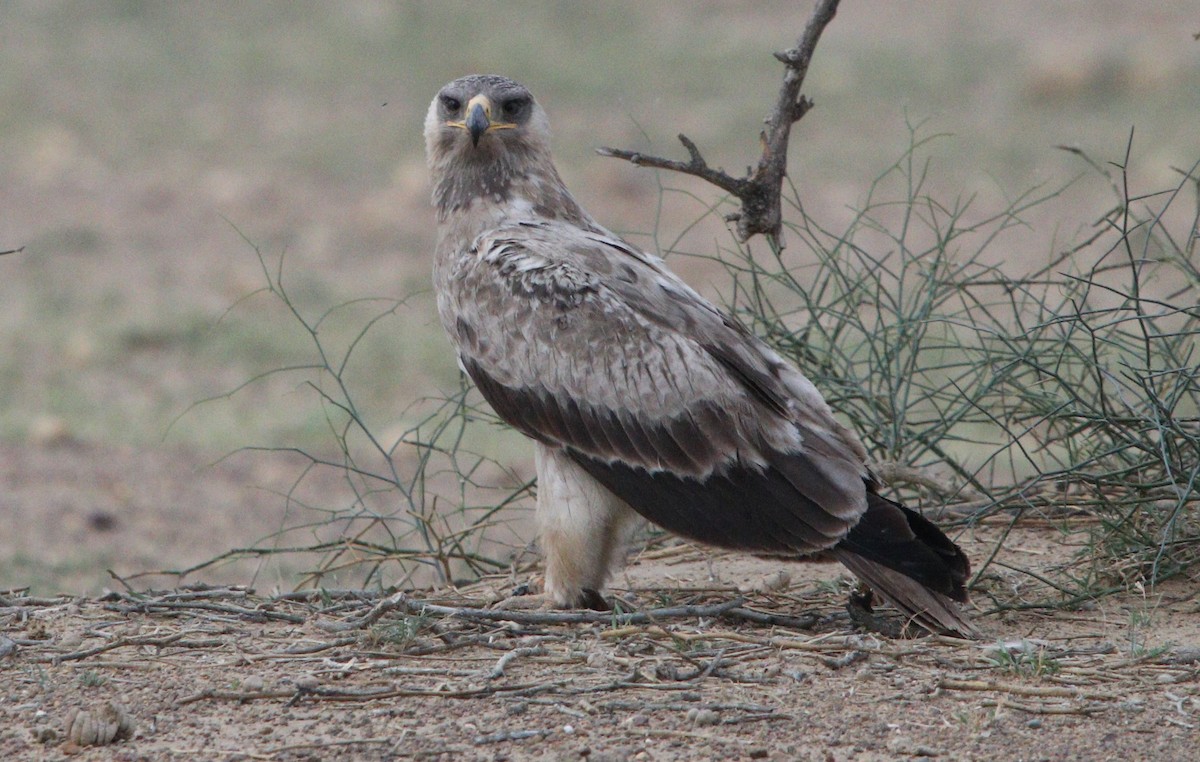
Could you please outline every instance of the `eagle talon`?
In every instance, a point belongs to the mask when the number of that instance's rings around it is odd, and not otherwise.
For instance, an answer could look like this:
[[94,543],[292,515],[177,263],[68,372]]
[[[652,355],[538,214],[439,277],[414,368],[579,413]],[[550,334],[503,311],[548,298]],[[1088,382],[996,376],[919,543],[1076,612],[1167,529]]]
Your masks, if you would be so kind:
[[597,611],[612,611],[613,607],[611,603],[602,596],[598,591],[588,588],[583,588],[580,594],[580,607],[591,609]]
[[858,590],[852,592],[846,605],[846,610],[852,623],[861,629],[879,634],[890,639],[898,639],[904,636],[904,628],[890,618],[875,613],[873,608],[874,594],[870,587],[860,586]]
[[854,591],[850,593],[848,606],[854,606],[869,614],[873,614],[874,598],[874,591],[868,586],[860,584]]

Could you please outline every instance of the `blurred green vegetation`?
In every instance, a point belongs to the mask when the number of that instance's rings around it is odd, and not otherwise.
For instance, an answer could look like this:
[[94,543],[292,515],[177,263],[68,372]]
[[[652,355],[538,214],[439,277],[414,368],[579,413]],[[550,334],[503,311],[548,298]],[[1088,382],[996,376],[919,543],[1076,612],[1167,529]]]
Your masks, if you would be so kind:
[[[271,257],[284,257],[290,296],[307,316],[364,296],[408,300],[359,346],[352,380],[373,418],[404,428],[412,400],[457,387],[457,372],[434,316],[427,285],[433,226],[427,202],[420,131],[426,103],[441,83],[471,70],[504,72],[529,84],[551,112],[560,166],[581,199],[602,221],[647,246],[670,242],[714,200],[711,190],[674,177],[660,180],[695,197],[661,192],[655,175],[592,154],[603,144],[677,153],[676,132],[695,138],[711,162],[734,170],[754,160],[757,128],[781,75],[769,52],[788,46],[801,31],[810,8],[793,2],[679,3],[388,3],[362,2],[8,2],[0,8],[0,249],[26,247],[0,260],[0,439],[64,437],[155,446],[162,438],[218,453],[245,444],[287,442],[317,447],[326,441],[324,416],[293,404],[296,379],[273,379],[189,412],[189,406],[295,360],[308,342],[270,299],[244,298],[263,285],[257,258],[238,230]],[[846,2],[819,45],[806,90],[818,106],[793,133],[792,174],[809,213],[836,221],[907,144],[906,120],[956,135],[937,144],[931,194],[1004,198],[1077,171],[1056,144],[1083,144],[1094,157],[1121,158],[1131,126],[1138,130],[1132,162],[1144,186],[1163,187],[1198,153],[1194,93],[1200,92],[1200,56],[1193,3],[1166,1],[1135,15],[1116,2],[1047,6],[1030,1],[996,4],[949,2],[931,6]],[[1082,185],[1025,222],[1036,232],[1004,257],[1020,261],[1049,256],[1051,236],[1075,234],[1109,190]],[[348,342],[375,307],[349,306],[326,327],[332,344]],[[678,249],[711,255],[724,234],[713,221],[690,229]],[[720,275],[693,260],[679,261],[691,281],[710,291]]]

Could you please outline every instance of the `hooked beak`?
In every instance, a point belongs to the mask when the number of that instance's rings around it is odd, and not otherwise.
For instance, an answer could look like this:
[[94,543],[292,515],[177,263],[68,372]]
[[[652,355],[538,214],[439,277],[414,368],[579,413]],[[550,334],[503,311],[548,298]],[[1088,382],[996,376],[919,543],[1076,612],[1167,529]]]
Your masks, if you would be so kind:
[[473,147],[477,147],[481,137],[491,126],[490,114],[491,106],[489,99],[482,95],[477,95],[468,102],[467,107],[468,114],[464,124],[471,138]]
[[492,103],[484,94],[478,94],[471,98],[466,105],[466,118],[462,121],[449,121],[445,123],[449,126],[467,131],[471,139],[473,147],[478,147],[480,140],[485,133],[495,130],[510,129],[517,128],[517,124],[510,122],[492,121]]

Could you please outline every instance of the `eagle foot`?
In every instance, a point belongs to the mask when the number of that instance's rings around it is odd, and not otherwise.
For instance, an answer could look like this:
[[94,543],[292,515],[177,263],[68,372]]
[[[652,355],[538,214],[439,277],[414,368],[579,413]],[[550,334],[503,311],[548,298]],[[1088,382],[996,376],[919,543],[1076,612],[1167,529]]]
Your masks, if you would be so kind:
[[873,608],[874,600],[874,593],[870,588],[861,584],[855,591],[850,594],[846,607],[847,612],[852,623],[857,626],[868,631],[877,633],[891,639],[900,639],[903,635],[903,628],[892,620],[875,613]]
[[529,581],[515,586],[510,592],[508,597],[494,604],[493,608],[501,610],[538,610],[567,609],[588,609],[598,611],[614,611],[614,605],[598,591],[591,588],[583,588],[570,600],[563,602],[546,592],[539,592],[542,585],[535,581]]
[[613,610],[612,604],[601,595],[597,590],[589,588],[583,588],[580,593],[579,608],[586,608],[598,611],[609,611]]

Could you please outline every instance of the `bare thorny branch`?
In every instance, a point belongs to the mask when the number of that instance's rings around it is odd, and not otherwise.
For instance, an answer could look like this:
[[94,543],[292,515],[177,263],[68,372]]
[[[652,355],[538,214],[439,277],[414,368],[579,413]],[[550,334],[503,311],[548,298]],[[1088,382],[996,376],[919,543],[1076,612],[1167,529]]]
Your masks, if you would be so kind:
[[792,125],[806,114],[814,103],[800,92],[817,43],[824,29],[837,12],[838,0],[822,0],[817,5],[803,33],[793,48],[773,54],[786,68],[779,94],[760,136],[764,150],[754,170],[739,179],[709,166],[693,141],[681,133],[678,138],[690,155],[688,162],[676,161],[629,150],[604,147],[597,150],[601,155],[625,159],[636,165],[670,170],[698,177],[737,197],[742,209],[726,218],[737,223],[737,235],[743,242],[757,234],[766,235],[776,249],[783,249],[781,200],[783,181],[786,171],[789,138]]

